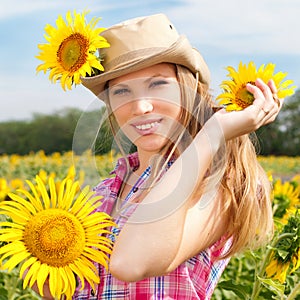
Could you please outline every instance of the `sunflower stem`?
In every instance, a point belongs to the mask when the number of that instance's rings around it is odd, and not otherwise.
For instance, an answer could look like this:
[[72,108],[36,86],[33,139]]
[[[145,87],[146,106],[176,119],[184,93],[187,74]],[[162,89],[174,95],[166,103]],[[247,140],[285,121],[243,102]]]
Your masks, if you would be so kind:
[[286,299],[287,300],[291,300],[295,299],[298,294],[299,294],[300,290],[300,281],[299,281],[292,290],[291,292]]
[[294,236],[294,234],[290,233],[286,233],[279,235],[277,239],[275,239],[267,249],[266,254],[261,264],[259,265],[261,266],[257,275],[256,274],[255,282],[253,287],[252,294],[250,300],[254,300],[257,299],[258,294],[259,295],[261,287],[261,283],[258,277],[263,277],[265,270],[270,258],[270,256],[273,250],[277,243],[283,239]]
[[17,300],[26,299],[30,299],[28,298],[32,296],[32,295],[28,293],[26,294],[25,294],[15,299]]

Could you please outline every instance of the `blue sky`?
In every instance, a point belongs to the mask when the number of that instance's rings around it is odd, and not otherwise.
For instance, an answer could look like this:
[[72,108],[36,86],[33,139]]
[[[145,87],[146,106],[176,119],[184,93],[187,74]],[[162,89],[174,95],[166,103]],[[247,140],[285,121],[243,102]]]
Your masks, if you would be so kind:
[[80,12],[86,9],[91,10],[87,17],[89,21],[93,16],[102,17],[99,26],[108,27],[123,20],[147,14],[166,13],[179,32],[187,36],[192,44],[199,49],[211,70],[213,94],[216,96],[219,92],[219,83],[225,78],[227,73],[225,67],[229,65],[236,67],[240,61],[247,63],[252,60],[258,65],[271,62],[276,64],[276,71],[283,71],[288,73],[287,79],[293,79],[296,85],[300,88],[300,0],[254,0],[250,1],[234,0],[171,0],[166,1],[158,0],[113,0],[109,1],[97,0],[0,0],[1,7],[0,14],[0,96],[1,102],[0,121],[27,119],[32,117],[33,113],[51,113],[67,107],[76,107],[85,109],[95,102],[95,97],[81,86],[64,93],[59,84],[51,84],[48,78],[48,74],[36,73],[35,68],[40,63],[35,57],[38,53],[37,44],[46,42],[43,37],[44,28],[47,23],[54,25],[56,19],[59,14],[65,15],[66,11],[75,9]]

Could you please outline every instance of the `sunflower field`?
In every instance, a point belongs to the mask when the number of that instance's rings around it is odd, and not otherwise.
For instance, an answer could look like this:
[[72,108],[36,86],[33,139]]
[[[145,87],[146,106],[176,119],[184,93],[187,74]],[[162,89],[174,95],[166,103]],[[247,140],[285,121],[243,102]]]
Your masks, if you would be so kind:
[[[263,299],[300,299],[300,157],[259,157],[259,161],[268,174],[273,186],[272,196],[275,231],[273,238],[267,245],[254,251],[247,251],[242,254],[233,257],[221,278],[213,296],[213,300]],[[0,155],[0,209],[3,201],[9,199],[9,194],[21,189],[28,189],[28,181],[34,180],[37,174],[45,184],[51,177],[56,184],[61,183],[64,178],[76,179],[81,186],[89,185],[94,186],[104,178],[108,177],[110,172],[114,167],[117,157],[114,153],[102,155],[93,155],[89,150],[79,156],[71,151],[63,154],[57,153],[47,155],[42,151],[26,155]],[[23,281],[19,276],[22,263],[18,265],[8,272],[4,267],[0,269],[0,300],[42,299],[28,287],[23,288]],[[0,268],[5,262],[6,258],[1,251],[6,242],[0,242]],[[0,213],[0,222],[5,222],[7,217]],[[5,229],[0,228],[2,236]]]

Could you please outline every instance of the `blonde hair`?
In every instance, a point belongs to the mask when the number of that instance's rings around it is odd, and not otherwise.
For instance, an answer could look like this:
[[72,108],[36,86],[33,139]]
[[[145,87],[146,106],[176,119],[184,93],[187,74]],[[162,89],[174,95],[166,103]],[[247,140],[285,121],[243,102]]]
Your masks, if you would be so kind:
[[[222,178],[220,183],[221,205],[224,217],[227,225],[226,236],[232,239],[231,247],[223,257],[228,257],[248,247],[256,247],[265,242],[270,238],[273,231],[273,221],[270,194],[271,196],[271,184],[265,172],[257,160],[255,145],[256,141],[254,133],[250,135],[244,135],[226,142],[225,147],[222,148],[213,163],[215,164],[218,159],[217,165],[213,165],[208,171],[208,175],[202,183],[199,183],[198,188],[203,192],[203,188],[212,177],[217,178]],[[187,117],[187,124],[184,124],[187,128],[193,137],[197,134],[204,124],[212,115],[215,111],[213,102],[207,86],[198,81],[197,88],[197,94],[192,101],[187,99],[190,95],[190,91],[185,92],[186,88],[195,86],[195,81],[197,81],[192,73],[184,67],[177,66],[178,80],[182,89],[182,99],[183,105],[186,109],[193,112],[193,116]]]
[[[198,184],[192,196],[200,196],[206,184],[213,178],[221,178],[219,192],[223,216],[226,220],[227,228],[225,235],[232,240],[231,247],[223,257],[228,257],[250,246],[257,246],[268,238],[273,228],[273,221],[270,197],[271,191],[271,185],[264,171],[258,162],[253,141],[248,134],[226,142],[226,144],[216,156],[204,180]],[[215,112],[214,106],[208,85],[201,83],[186,67],[176,65],[177,77],[181,91],[181,108],[179,130],[174,130],[174,135],[161,151],[159,156],[151,162],[152,166],[150,181],[153,185],[160,177],[162,171],[167,163],[174,155],[180,145],[180,152],[185,149],[207,121]],[[119,128],[108,101],[107,106],[110,125],[118,146],[122,154],[126,158],[128,152],[124,151],[122,141],[118,137]]]

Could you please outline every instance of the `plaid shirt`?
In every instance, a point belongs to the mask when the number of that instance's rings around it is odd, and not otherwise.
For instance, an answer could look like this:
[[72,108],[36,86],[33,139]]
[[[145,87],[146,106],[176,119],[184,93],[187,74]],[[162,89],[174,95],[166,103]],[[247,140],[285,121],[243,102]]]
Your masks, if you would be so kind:
[[[195,299],[206,300],[210,299],[214,289],[224,269],[228,263],[229,259],[219,260],[215,260],[221,255],[227,251],[230,245],[230,240],[227,241],[224,246],[219,247],[221,240],[210,247],[184,262],[173,271],[165,276],[147,278],[137,282],[123,282],[115,278],[101,266],[97,265],[100,278],[100,283],[94,292],[86,281],[85,288],[81,291],[77,290],[73,298],[79,300],[94,300],[98,299],[107,300],[121,299],[132,300],[167,300],[176,299],[193,300]],[[124,177],[126,172],[126,166],[125,159],[121,158],[118,162],[114,171],[115,177],[106,179],[99,184],[95,189],[98,195],[103,195],[102,203],[98,210],[111,213]],[[124,202],[127,203],[119,216],[114,220],[118,224],[118,228],[113,233],[117,234],[138,204],[129,205],[128,200],[132,198],[139,188],[141,188],[149,177],[151,170],[149,166],[140,177],[131,190]],[[137,152],[128,156],[130,166],[134,169],[138,168],[139,164]]]

